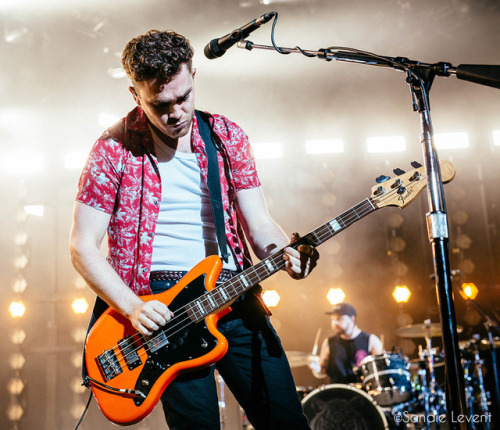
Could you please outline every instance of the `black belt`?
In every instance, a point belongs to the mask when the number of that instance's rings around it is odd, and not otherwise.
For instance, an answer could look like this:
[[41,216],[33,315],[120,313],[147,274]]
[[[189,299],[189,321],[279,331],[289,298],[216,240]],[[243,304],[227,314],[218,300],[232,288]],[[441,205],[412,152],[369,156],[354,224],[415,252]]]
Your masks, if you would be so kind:
[[[150,282],[159,281],[178,281],[188,273],[185,271],[177,271],[161,270],[159,271],[152,271],[150,274]],[[226,282],[237,274],[237,272],[226,269],[222,269],[217,282]]]

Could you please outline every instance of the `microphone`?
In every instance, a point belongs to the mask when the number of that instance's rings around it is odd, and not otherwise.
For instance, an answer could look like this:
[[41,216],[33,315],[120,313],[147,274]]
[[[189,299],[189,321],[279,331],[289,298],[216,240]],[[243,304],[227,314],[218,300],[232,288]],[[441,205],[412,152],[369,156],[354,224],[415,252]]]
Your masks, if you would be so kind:
[[226,35],[220,38],[211,40],[205,47],[204,52],[205,56],[209,59],[213,59],[218,58],[225,54],[225,52],[239,41],[244,39],[252,32],[272,19],[276,14],[276,12],[269,12]]

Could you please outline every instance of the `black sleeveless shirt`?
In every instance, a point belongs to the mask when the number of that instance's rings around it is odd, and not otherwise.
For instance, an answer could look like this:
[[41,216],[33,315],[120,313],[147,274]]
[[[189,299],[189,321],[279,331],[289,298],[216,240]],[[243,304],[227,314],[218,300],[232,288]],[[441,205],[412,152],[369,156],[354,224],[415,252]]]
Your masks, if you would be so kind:
[[361,331],[359,335],[353,339],[342,339],[339,335],[331,337],[328,340],[330,353],[326,371],[332,382],[337,383],[347,383],[356,382],[356,377],[353,370],[365,356],[370,355],[369,349],[369,338],[370,334],[363,331]]

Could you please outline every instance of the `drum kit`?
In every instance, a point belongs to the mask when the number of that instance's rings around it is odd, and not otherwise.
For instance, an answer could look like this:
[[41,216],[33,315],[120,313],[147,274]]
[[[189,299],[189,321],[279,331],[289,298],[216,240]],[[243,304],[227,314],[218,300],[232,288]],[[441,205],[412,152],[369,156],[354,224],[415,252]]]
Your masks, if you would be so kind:
[[[436,370],[444,369],[444,356],[431,343],[432,338],[441,336],[441,325],[427,320],[422,324],[408,325],[397,330],[397,336],[404,338],[425,338],[425,346],[419,345],[418,358],[410,360],[401,354],[391,353],[365,357],[355,370],[358,382],[350,384],[330,384],[317,387],[297,387],[297,391],[313,430],[360,429],[374,430],[425,429],[441,429],[449,428],[446,423],[446,397],[444,383],[437,375]],[[461,358],[465,379],[467,410],[469,416],[475,414],[487,417],[489,413],[489,394],[485,389],[483,380],[484,372],[484,364],[479,354],[481,342],[478,338],[460,343]],[[306,366],[314,356],[296,351],[286,353],[292,367]],[[468,428],[490,430],[490,420],[483,420],[479,423],[471,423]],[[461,333],[462,327],[458,326],[456,332]]]

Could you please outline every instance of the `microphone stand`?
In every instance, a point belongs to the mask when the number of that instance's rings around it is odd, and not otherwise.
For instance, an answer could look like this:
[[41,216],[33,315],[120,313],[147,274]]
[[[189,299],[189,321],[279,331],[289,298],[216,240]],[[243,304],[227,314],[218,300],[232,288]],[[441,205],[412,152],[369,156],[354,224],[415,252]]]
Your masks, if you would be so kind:
[[393,58],[344,47],[332,47],[316,51],[306,50],[299,47],[293,48],[279,48],[272,42],[274,46],[258,45],[246,40],[238,41],[238,47],[249,50],[255,49],[276,50],[281,54],[299,53],[309,57],[314,57],[328,61],[334,60],[384,67],[389,67],[406,72],[412,98],[413,110],[419,112],[421,128],[421,140],[425,170],[427,174],[427,190],[429,211],[426,215],[428,234],[433,256],[437,297],[440,312],[445,360],[447,394],[446,399],[448,420],[451,430],[467,430],[466,423],[456,417],[465,417],[467,409],[465,394],[463,371],[461,364],[452,291],[451,273],[449,263],[449,246],[448,223],[438,156],[433,141],[433,130],[430,114],[428,94],[435,76],[448,76],[455,73],[458,78],[494,87],[500,88],[500,66],[462,65],[455,68],[449,63],[442,62],[434,64],[427,64],[401,57]]

